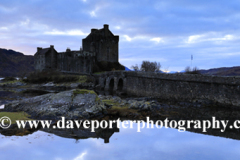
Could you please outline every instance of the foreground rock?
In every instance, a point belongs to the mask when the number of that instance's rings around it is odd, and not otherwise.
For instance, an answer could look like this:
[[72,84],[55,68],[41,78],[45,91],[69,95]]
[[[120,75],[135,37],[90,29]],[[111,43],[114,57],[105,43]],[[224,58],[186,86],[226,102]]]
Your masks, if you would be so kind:
[[16,101],[5,105],[4,111],[13,112],[19,112],[23,111],[30,114],[32,119],[45,119],[58,120],[64,117],[67,119],[78,119],[101,118],[105,116],[117,116],[135,118],[143,115],[141,113],[149,113],[148,115],[152,115],[150,113],[155,113],[161,106],[155,103],[157,101],[136,100],[132,99],[128,100],[121,99],[120,97],[114,96],[109,96],[97,95],[94,91],[90,90],[82,89],[72,89],[74,90],[59,92],[61,93],[50,93],[39,96],[34,97]]
[[104,104],[99,99],[96,93],[92,91],[86,90],[79,90],[73,89],[75,90],[66,91],[58,93],[52,93],[34,97],[18,101],[14,101],[6,105],[5,106],[5,111],[23,111],[31,115],[31,118],[38,119],[61,119],[62,115],[67,119],[85,118],[98,117],[106,114],[106,108]]

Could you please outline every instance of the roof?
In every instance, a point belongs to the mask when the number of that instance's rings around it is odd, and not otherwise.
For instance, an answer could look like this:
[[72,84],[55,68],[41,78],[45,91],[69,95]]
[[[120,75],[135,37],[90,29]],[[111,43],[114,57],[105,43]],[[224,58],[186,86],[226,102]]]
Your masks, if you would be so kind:
[[36,53],[40,54],[44,54],[46,53],[51,49],[49,48],[43,48],[45,49],[42,49]]
[[[83,39],[86,39],[92,35],[100,34],[101,36],[102,32],[104,34],[104,30],[106,29],[102,28],[103,29],[95,29],[95,31],[90,33],[86,38]],[[114,35],[108,28],[108,32],[109,32],[111,36],[115,36]],[[104,35],[104,36],[105,36],[106,35]]]

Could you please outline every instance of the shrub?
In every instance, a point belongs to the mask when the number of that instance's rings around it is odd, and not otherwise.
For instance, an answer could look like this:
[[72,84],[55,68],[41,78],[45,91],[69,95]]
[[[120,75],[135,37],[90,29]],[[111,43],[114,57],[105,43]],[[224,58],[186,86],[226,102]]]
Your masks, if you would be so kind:
[[191,67],[189,66],[188,65],[185,69],[185,73],[190,73],[191,71]]
[[62,74],[59,72],[33,72],[35,73],[31,73],[27,78],[23,80],[24,82],[35,83],[43,83],[52,82],[56,83],[73,82],[78,82],[82,83],[93,82],[92,78],[88,76],[84,75],[80,76],[81,75],[70,75]]
[[192,70],[190,66],[187,66],[185,69],[185,73],[190,74],[201,74],[198,68],[196,67],[195,66]]
[[149,72],[159,72],[161,67],[160,62],[155,62],[157,61],[153,62],[147,61],[142,61],[142,63],[140,69],[139,68],[137,64],[135,66],[131,66],[131,68],[135,71],[142,70],[140,71]]
[[136,65],[132,65],[131,68],[132,69],[135,71],[139,71],[139,68],[137,63]]

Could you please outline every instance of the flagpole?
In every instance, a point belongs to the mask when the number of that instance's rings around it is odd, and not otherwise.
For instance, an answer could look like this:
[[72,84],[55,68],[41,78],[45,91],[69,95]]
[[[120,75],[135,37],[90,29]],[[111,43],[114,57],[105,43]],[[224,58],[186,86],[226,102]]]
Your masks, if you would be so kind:
[[191,55],[191,67],[192,69],[192,65],[193,55]]

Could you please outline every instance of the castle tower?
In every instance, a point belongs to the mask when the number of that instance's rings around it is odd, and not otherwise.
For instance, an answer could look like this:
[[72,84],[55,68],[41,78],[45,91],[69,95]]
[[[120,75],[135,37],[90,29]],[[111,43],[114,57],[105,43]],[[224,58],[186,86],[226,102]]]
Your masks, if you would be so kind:
[[118,62],[118,48],[119,36],[113,34],[109,29],[109,25],[105,24],[104,24],[103,28],[98,30],[99,29],[91,29],[91,33],[84,39],[82,41],[83,50],[86,51],[91,52],[95,52],[97,61]]

